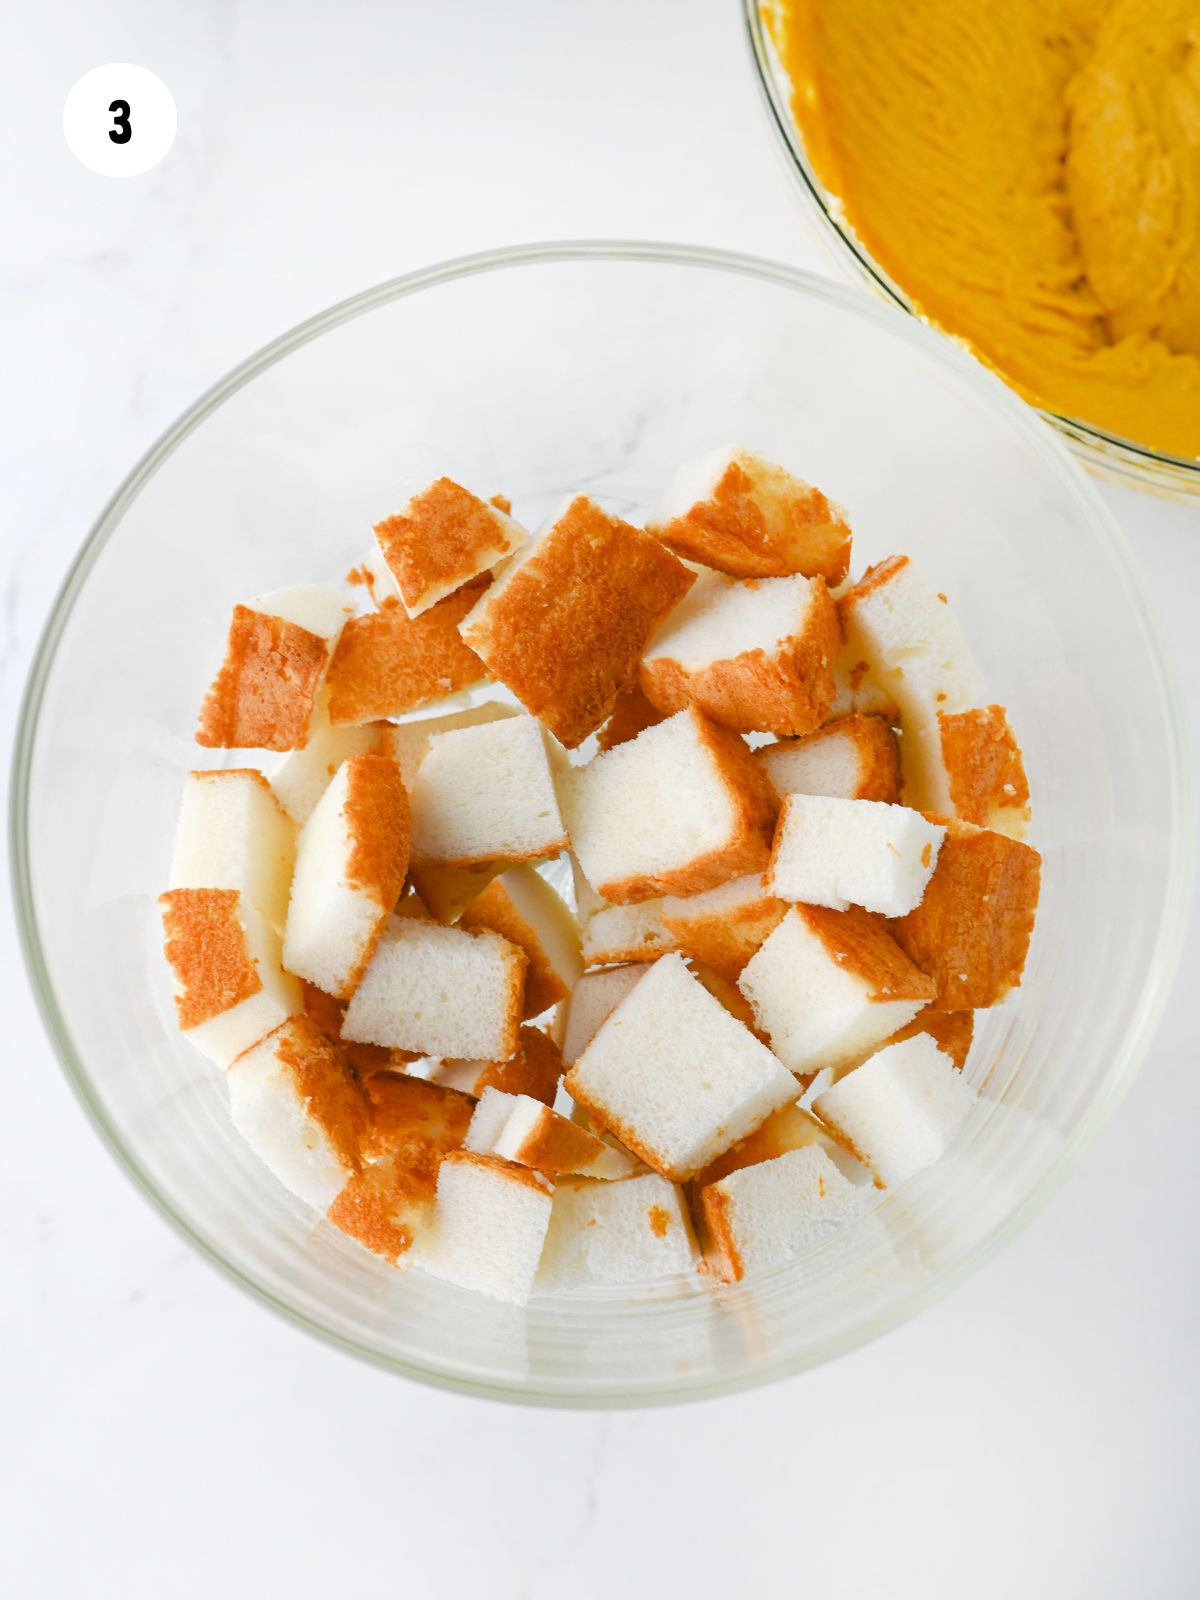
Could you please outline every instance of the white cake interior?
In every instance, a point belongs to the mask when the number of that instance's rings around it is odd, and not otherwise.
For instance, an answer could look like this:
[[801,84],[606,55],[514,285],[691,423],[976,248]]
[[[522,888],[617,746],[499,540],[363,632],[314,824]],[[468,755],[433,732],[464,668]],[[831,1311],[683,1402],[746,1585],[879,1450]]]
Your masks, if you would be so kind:
[[768,890],[782,899],[841,910],[853,904],[888,917],[901,917],[919,905],[935,866],[945,830],[910,808],[883,802],[794,793],[787,796],[778,823],[772,860],[765,879]]
[[738,985],[752,1005],[758,1024],[770,1038],[773,1051],[794,1073],[805,1074],[851,1061],[878,1045],[909,1022],[925,1002],[921,999],[875,1000],[870,984],[835,960],[823,942],[794,911],[790,911],[745,966]]
[[474,933],[421,921],[392,917],[348,1005],[343,1023],[343,1035],[348,1039],[458,1060],[495,1061],[508,1056],[507,1035],[514,1002],[514,951],[507,941],[489,932]]

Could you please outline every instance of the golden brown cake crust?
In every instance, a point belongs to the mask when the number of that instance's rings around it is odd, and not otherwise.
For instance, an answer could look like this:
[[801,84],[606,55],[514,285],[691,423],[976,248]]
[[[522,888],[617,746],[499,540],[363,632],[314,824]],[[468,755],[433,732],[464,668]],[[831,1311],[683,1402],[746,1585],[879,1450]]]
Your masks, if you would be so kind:
[[727,980],[735,981],[749,960],[782,919],[787,909],[787,903],[764,892],[743,904],[712,911],[705,915],[663,912],[663,924],[675,935],[683,949]]
[[320,1124],[345,1167],[357,1171],[368,1124],[369,1104],[340,1047],[332,1043],[308,1016],[300,1014],[282,1025],[273,1036],[277,1059],[288,1072],[310,1115]]
[[485,1088],[492,1087],[514,1095],[526,1095],[548,1105],[553,1104],[564,1068],[559,1048],[547,1034],[538,1029],[524,1025],[519,1030],[518,1047],[513,1056],[506,1060],[489,1063],[474,1086],[480,1096]]
[[668,895],[684,897],[698,894],[743,874],[764,870],[769,860],[775,821],[780,808],[780,798],[741,737],[717,724],[693,707],[692,712],[701,742],[711,755],[719,780],[727,791],[735,812],[729,838],[723,846],[659,874],[642,874],[594,886],[599,894],[614,904],[631,904]]
[[569,988],[552,968],[535,929],[518,911],[502,882],[493,880],[470,904],[459,920],[459,926],[469,931],[489,930],[500,934],[526,954],[528,961],[525,983],[524,1018],[537,1016],[566,997]]
[[820,1141],[824,1130],[818,1120],[797,1104],[785,1106],[772,1114],[754,1131],[698,1174],[694,1181],[697,1189],[718,1182],[734,1171],[770,1160]]
[[188,774],[190,778],[198,780],[213,780],[229,778],[249,779],[271,796],[279,810],[283,811],[269,781],[261,771],[255,768],[221,768],[217,769],[195,769]]
[[478,599],[490,579],[481,579],[465,586],[414,618],[409,618],[400,601],[386,597],[378,611],[347,621],[329,667],[329,719],[334,726],[355,725],[401,715],[480,681],[487,675],[482,662],[462,641],[457,626]]
[[837,603],[839,612],[844,622],[860,602],[876,590],[892,580],[910,562],[907,555],[893,555],[867,568],[862,577],[850,588],[841,594]]
[[854,712],[842,717],[801,738],[761,747],[758,753],[761,758],[765,751],[810,747],[834,738],[851,738],[859,756],[860,776],[853,798],[899,803],[901,792],[901,771],[898,739],[890,723],[882,716]]
[[449,477],[440,477],[410,501],[404,513],[392,516],[375,525],[374,530],[380,549],[408,608],[423,606],[429,593],[449,593],[492,565],[514,547],[489,506]]
[[653,539],[581,496],[576,498],[535,549],[463,632],[493,674],[570,749],[578,745],[611,715],[620,692],[633,683],[641,655],[654,630],[692,585],[694,575]]
[[730,1199],[728,1192],[713,1184],[707,1184],[697,1190],[696,1204],[703,1255],[702,1269],[709,1275],[727,1282],[738,1282],[744,1277],[744,1264],[735,1241],[729,1215]]
[[736,577],[746,578],[794,575],[822,576],[831,584],[841,583],[850,567],[851,531],[842,514],[820,490],[793,480],[798,486],[783,517],[772,528],[757,501],[754,478],[735,460],[728,465],[708,499],[693,506],[687,513],[664,524],[653,525],[647,530],[682,555]]
[[398,901],[408,869],[410,836],[409,803],[397,763],[387,757],[368,753],[346,761],[347,789],[343,812],[352,844],[345,873],[349,884],[370,896],[385,911],[390,912]]
[[305,1014],[330,1041],[339,1045],[352,1069],[364,1083],[375,1074],[404,1066],[419,1058],[419,1053],[356,1041],[345,1040],[342,1036],[342,1026],[347,1002],[331,995],[305,980],[300,980]]
[[435,1202],[437,1174],[443,1156],[462,1145],[473,1111],[473,1101],[455,1091],[411,1078],[388,1074],[371,1080],[369,1121],[363,1141],[364,1162],[359,1173],[345,1186],[328,1211],[328,1220],[369,1249],[395,1264],[411,1247],[415,1237],[428,1222]]
[[507,963],[509,982],[503,1026],[503,1048],[499,1059],[507,1060],[516,1054],[520,1045],[524,1010],[525,981],[528,968],[528,959],[524,951],[509,941],[502,939]]
[[170,891],[159,896],[165,938],[164,951],[176,979],[176,1006],[180,1030],[189,1030],[227,1011],[261,991],[263,985],[255,963],[248,950],[240,913],[239,891],[187,887]]
[[612,713],[597,734],[597,743],[603,752],[632,739],[647,728],[656,725],[664,719],[664,715],[649,701],[638,683],[620,693]]
[[440,1150],[446,1151],[462,1144],[474,1111],[472,1098],[452,1088],[394,1072],[374,1075],[367,1086],[371,1120],[364,1138],[363,1151],[370,1159],[403,1152],[410,1139],[434,1142]]
[[992,705],[959,713],[938,713],[943,761],[948,776],[951,802],[960,819],[985,827],[992,823],[994,812],[1009,809],[1024,820],[1028,820],[1029,790],[1021,752],[1010,726],[1004,706]]
[[410,1250],[421,1224],[427,1221],[433,1207],[433,1194],[426,1200],[423,1194],[429,1181],[427,1165],[432,1165],[432,1190],[436,1193],[437,1162],[414,1168],[399,1160],[386,1158],[378,1162],[367,1164],[347,1182],[329,1207],[327,1218],[340,1231],[394,1265]]
[[545,1195],[553,1194],[553,1185],[532,1169],[496,1156],[460,1149],[449,1153],[444,1159],[448,1162],[476,1166],[493,1172],[507,1179]]
[[924,1009],[904,1028],[898,1031],[887,1043],[897,1043],[921,1033],[928,1034],[942,1051],[950,1057],[955,1067],[961,1070],[965,1064],[972,1043],[974,1014],[971,1010],[951,1011],[940,1011],[930,1006]]
[[822,578],[813,580],[813,596],[801,630],[767,651],[759,647],[692,671],[673,658],[659,657],[641,662],[640,682],[647,699],[666,716],[694,703],[720,725],[742,733],[758,731],[787,735],[805,734],[819,727],[833,705],[835,690],[833,667],[841,648],[841,632],[836,609]]
[[898,738],[888,719],[882,716],[856,713],[836,725],[855,740],[860,756],[861,774],[856,797],[890,803],[900,803],[902,780]]
[[959,820],[929,817],[948,829],[920,906],[889,925],[896,941],[937,984],[936,1008],[947,1012],[992,1006],[1020,982],[1033,929],[1040,888],[1041,857],[1033,847],[994,831],[978,828]]
[[600,1158],[607,1148],[603,1141],[578,1124],[545,1107],[518,1149],[514,1152],[513,1159],[544,1172],[553,1173],[575,1172]]
[[281,752],[305,747],[317,689],[328,659],[327,641],[294,623],[237,605],[234,610],[227,638],[225,658],[202,704],[196,742],[211,748],[263,748]]
[[872,1001],[918,1000],[930,1002],[936,998],[937,984],[911,960],[883,920],[859,907],[852,906],[843,912],[811,905],[797,904],[794,909],[842,969],[854,975],[870,986]]

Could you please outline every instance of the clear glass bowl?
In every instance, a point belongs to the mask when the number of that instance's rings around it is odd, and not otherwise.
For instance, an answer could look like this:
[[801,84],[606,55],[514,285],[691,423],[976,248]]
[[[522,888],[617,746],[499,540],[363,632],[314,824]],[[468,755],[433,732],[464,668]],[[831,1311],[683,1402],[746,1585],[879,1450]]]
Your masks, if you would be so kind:
[[[761,0],[742,0],[751,49],[764,101],[806,214],[826,246],[832,262],[887,301],[951,338],[957,337],[926,318],[903,289],[870,254],[849,223],[839,198],[823,185],[808,158],[804,140],[792,112],[792,85],[776,50],[765,20],[770,7]],[[1160,452],[1076,418],[1043,409],[1038,412],[1066,440],[1073,453],[1099,476],[1142,491],[1185,502],[1200,495],[1200,461]]]
[[[583,244],[506,250],[410,275],[335,307],[255,355],[200,400],[139,463],[100,517],[58,599],[33,667],[16,750],[12,815],[15,889],[30,971],[52,1040],[78,1093],[122,1165],[180,1230],[242,1285],[313,1332],[399,1373],[478,1394],[573,1406],[665,1402],[758,1384],[833,1357],[909,1317],[977,1266],[1040,1207],[1112,1108],[1144,1055],[1176,961],[1187,903],[1191,830],[1178,702],[1139,577],[1110,515],[1048,430],[994,378],[913,321],[853,291],[768,262],[682,246]],[[315,1218],[275,1183],[230,1128],[221,1078],[176,1034],[157,918],[183,773],[206,758],[189,737],[234,599],[301,580],[338,577],[358,560],[400,485],[442,472],[511,496],[524,519],[583,485],[617,510],[642,513],[680,460],[734,438],[794,465],[850,508],[858,562],[910,550],[952,595],[997,699],[1007,702],[1028,757],[1046,885],[1024,988],[982,1020],[968,1073],[985,1098],[951,1154],[826,1249],[750,1285],[716,1290],[698,1278],[635,1297],[616,1292],[537,1301],[523,1312],[385,1267]]]

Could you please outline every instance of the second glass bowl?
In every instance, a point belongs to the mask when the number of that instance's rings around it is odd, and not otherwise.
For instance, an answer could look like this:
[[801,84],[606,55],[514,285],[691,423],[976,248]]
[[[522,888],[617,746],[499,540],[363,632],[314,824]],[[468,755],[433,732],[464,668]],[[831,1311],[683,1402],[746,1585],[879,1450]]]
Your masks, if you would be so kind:
[[[804,140],[791,109],[792,85],[773,44],[761,0],[743,0],[746,24],[757,77],[767,110],[807,216],[817,229],[832,259],[859,283],[950,339],[955,335],[926,319],[905,291],[872,256],[849,223],[838,197],[823,185],[807,155]],[[1200,497],[1200,462],[1163,453],[1075,418],[1041,408],[1038,413],[1063,437],[1074,454],[1099,475],[1132,488],[1187,502]]]

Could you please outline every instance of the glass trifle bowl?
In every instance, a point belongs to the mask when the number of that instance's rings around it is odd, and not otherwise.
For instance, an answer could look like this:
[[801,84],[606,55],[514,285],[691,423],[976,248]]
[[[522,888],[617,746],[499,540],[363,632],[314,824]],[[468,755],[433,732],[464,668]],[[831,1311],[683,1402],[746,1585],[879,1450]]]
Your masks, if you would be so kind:
[[[1186,912],[1193,831],[1178,697],[1140,578],[1110,515],[1057,440],[1002,384],[914,321],[855,292],[770,262],[684,246],[590,243],[507,249],[409,275],[331,309],[259,352],[201,399],[135,467],[95,526],[56,603],[32,670],[16,751],[12,816],[16,896],[32,980],[54,1045],[76,1090],[121,1164],[175,1225],[238,1283],[316,1334],[398,1373],[480,1395],[568,1406],[656,1403],[735,1390],[801,1370],[881,1334],[959,1282],[1034,1214],[1101,1125],[1143,1059],[1175,966]],[[222,1075],[177,1034],[158,914],[184,773],[215,762],[191,740],[234,601],[295,582],[336,580],[358,562],[400,488],[443,475],[508,496],[527,525],[576,488],[636,520],[649,512],[678,462],[734,439],[790,466],[849,508],[857,569],[896,550],[911,553],[950,595],[996,700],[1007,705],[1028,765],[1044,892],[1023,986],[980,1017],[967,1071],[981,1102],[947,1156],[810,1255],[742,1285],[719,1286],[697,1274],[647,1288],[542,1296],[517,1309],[384,1264],[319,1219],[279,1185],[230,1126]]]

